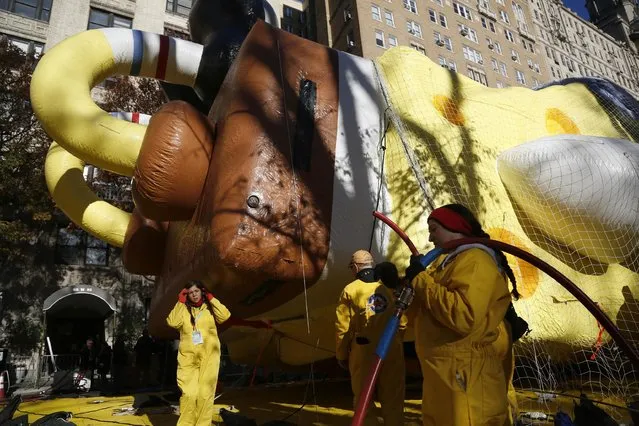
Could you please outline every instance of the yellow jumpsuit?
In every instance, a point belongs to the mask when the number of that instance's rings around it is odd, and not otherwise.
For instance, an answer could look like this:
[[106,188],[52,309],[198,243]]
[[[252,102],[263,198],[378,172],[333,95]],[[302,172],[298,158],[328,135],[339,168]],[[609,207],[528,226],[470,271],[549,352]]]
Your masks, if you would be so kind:
[[180,341],[178,353],[177,383],[182,393],[180,400],[180,416],[177,426],[210,426],[213,418],[214,398],[220,363],[220,343],[217,333],[216,323],[221,324],[227,320],[231,315],[228,309],[214,297],[210,302],[213,309],[213,316],[206,305],[206,301],[199,307],[191,307],[193,315],[196,320],[195,328],[202,336],[202,344],[194,344],[193,338],[194,328],[191,323],[189,309],[184,303],[178,302],[167,318],[167,325],[180,331]]
[[518,416],[518,404],[516,396],[516,392],[513,383],[515,364],[515,359],[513,347],[511,328],[509,322],[505,320],[499,325],[498,332],[498,336],[493,345],[496,353],[501,359],[508,391],[507,393],[508,405],[508,418],[505,425],[510,426],[514,425]]
[[[356,407],[358,397],[368,376],[378,342],[388,321],[395,311],[395,300],[393,292],[379,281],[365,282],[358,279],[346,286],[341,294],[336,311],[336,356],[338,360],[348,360],[352,391],[354,395],[354,407]],[[403,353],[403,336],[407,322],[406,317],[402,316],[398,330],[380,370],[376,385],[376,394],[381,406],[382,415],[385,425],[402,425],[405,393],[405,365]],[[370,406],[366,423],[376,423],[372,414],[374,410]]]
[[424,426],[503,426],[508,420],[507,386],[501,357],[495,349],[493,343],[498,337],[498,327],[503,320],[510,301],[510,295],[505,277],[498,268],[492,256],[480,248],[471,248],[460,253],[442,267],[442,263],[446,256],[442,255],[425,271],[418,274],[411,282],[417,292],[408,317],[414,321],[416,350],[420,361],[423,377],[422,416]]

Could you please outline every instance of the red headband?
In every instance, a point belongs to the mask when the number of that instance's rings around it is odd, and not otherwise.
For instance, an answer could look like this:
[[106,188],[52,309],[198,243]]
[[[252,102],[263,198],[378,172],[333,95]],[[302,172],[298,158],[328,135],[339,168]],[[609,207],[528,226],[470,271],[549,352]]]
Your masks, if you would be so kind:
[[445,207],[441,207],[432,211],[428,219],[432,219],[442,224],[447,230],[460,233],[467,235],[472,235],[472,227],[461,215],[452,210]]

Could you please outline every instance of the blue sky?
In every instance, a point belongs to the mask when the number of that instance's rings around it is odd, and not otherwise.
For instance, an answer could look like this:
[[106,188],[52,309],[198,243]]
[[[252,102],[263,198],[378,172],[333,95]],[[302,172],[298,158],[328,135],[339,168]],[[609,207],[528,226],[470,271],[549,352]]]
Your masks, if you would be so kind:
[[584,19],[588,21],[589,20],[589,16],[587,10],[585,6],[586,0],[563,0],[565,5],[569,8],[576,12],[576,13]]

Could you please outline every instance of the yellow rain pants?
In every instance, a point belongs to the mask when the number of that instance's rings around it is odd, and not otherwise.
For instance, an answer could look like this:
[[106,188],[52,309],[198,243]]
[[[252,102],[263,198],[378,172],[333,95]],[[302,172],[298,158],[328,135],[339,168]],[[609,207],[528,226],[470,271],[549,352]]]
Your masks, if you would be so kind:
[[[178,302],[167,318],[167,324],[180,331],[180,342],[178,352],[177,382],[182,394],[180,401],[180,415],[177,426],[210,426],[213,418],[214,398],[220,363],[220,342],[218,337],[216,324],[223,324],[230,316],[230,311],[220,302],[214,298],[210,302],[211,312],[205,301],[200,307],[188,307],[184,303]],[[194,344],[193,335],[194,331],[198,331],[202,338],[202,344]],[[195,330],[192,324],[190,310],[195,320]]]
[[479,248],[471,248],[460,253],[442,266],[445,255],[440,256],[427,270],[420,273],[411,281],[417,293],[408,316],[414,321],[416,350],[420,361],[423,377],[422,416],[424,426],[502,426],[507,423],[508,415],[507,388],[502,360],[492,344],[498,338],[498,327],[503,320],[510,301],[510,296],[505,277],[498,268],[494,259],[490,254]]
[[[395,300],[393,292],[383,285],[380,281],[370,282],[356,280],[345,287],[340,297],[336,311],[336,331],[337,335],[336,354],[338,360],[348,360],[352,391],[354,395],[354,407],[356,407],[358,398],[368,376],[371,365],[375,358],[375,350],[386,325],[395,310]],[[380,402],[382,416],[386,426],[402,425],[404,420],[405,376],[405,365],[403,353],[403,336],[406,326],[406,318],[402,317],[398,331],[383,362],[376,384],[376,399]],[[377,424],[373,414],[374,409],[371,403],[365,424]]]
[[507,386],[508,414],[508,420],[506,424],[508,426],[514,425],[518,416],[518,404],[516,395],[516,391],[513,384],[513,379],[515,367],[515,359],[513,347],[511,328],[509,322],[504,320],[500,325],[498,329],[498,336],[493,345],[496,353],[501,359]]

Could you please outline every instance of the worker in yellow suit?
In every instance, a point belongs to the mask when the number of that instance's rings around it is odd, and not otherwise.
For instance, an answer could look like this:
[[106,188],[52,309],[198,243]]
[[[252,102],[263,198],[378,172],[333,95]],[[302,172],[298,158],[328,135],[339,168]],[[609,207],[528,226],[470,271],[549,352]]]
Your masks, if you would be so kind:
[[[339,299],[336,311],[336,356],[341,368],[349,368],[355,408],[375,355],[375,350],[387,323],[395,311],[395,298],[392,289],[386,286],[377,277],[374,269],[375,263],[371,254],[364,250],[358,250],[352,256],[349,266],[356,279],[345,287]],[[406,326],[406,318],[402,317],[398,332],[389,348],[388,353],[382,365],[376,385],[376,394],[381,406],[382,415],[385,425],[402,425],[405,390],[405,366],[403,352],[403,336]],[[366,423],[376,423],[370,408]]]
[[218,300],[199,282],[191,282],[183,289],[175,306],[167,318],[167,325],[180,331],[180,340],[178,352],[178,359],[177,382],[182,394],[180,401],[180,415],[177,426],[210,426],[213,420],[214,398],[220,363],[220,343],[217,332],[217,324],[221,324],[228,320],[231,314],[227,308]]
[[506,426],[511,426],[516,423],[518,415],[518,404],[516,396],[516,392],[513,383],[513,379],[515,367],[515,358],[513,348],[513,341],[511,327],[509,321],[505,320],[500,323],[498,330],[498,334],[497,339],[492,343],[497,356],[501,358],[507,387],[508,415]]
[[[507,385],[501,354],[493,347],[511,300],[506,277],[513,283],[513,296],[518,297],[514,275],[503,253],[479,244],[472,244],[459,247],[440,256],[425,271],[418,258],[413,257],[405,275],[415,289],[415,298],[409,311],[409,321],[414,321],[416,350],[420,361],[423,377],[422,416],[423,426],[504,426],[508,421]],[[460,204],[452,204],[434,210],[428,218],[429,238],[437,247],[442,247],[444,243],[464,237],[488,237],[470,210]]]

